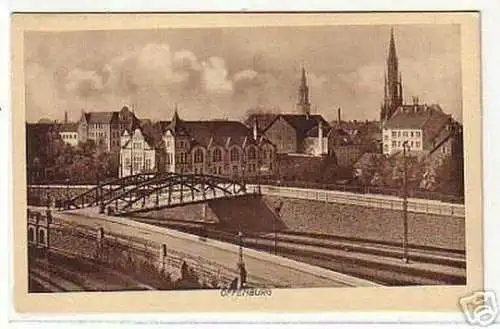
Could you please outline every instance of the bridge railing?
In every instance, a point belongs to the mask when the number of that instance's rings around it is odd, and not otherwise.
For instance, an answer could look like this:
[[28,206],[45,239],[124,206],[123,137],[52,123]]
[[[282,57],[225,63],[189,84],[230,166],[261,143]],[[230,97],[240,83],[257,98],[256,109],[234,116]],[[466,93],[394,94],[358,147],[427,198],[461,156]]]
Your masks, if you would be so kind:
[[[376,194],[394,196],[402,196],[402,188],[383,186],[364,186],[357,184],[343,184],[325,183],[302,181],[280,180],[267,177],[265,178],[249,178],[247,183],[275,186],[292,187],[310,189],[330,190],[366,194]],[[410,197],[440,201],[458,204],[464,204],[464,198],[456,195],[449,195],[434,191],[418,190],[408,190]]]
[[[263,185],[260,188],[262,194],[283,197],[310,200],[361,206],[384,209],[399,210],[403,211],[403,200],[397,197],[382,195],[370,195],[330,190],[318,190],[301,188]],[[420,199],[408,199],[408,211],[413,212],[458,217],[465,217],[465,206],[451,203],[445,203],[440,201]]]

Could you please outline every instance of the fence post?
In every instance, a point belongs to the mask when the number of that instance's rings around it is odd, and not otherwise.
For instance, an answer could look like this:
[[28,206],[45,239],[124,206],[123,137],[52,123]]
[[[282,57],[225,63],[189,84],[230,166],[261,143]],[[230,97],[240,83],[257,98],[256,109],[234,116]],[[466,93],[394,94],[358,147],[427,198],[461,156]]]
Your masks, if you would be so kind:
[[166,274],[166,270],[167,252],[167,248],[166,244],[162,244],[160,248],[159,262],[160,267],[160,271],[162,274]]
[[97,260],[100,261],[102,260],[103,246],[105,236],[104,235],[104,229],[101,227],[99,227],[97,233],[97,253],[96,251]]

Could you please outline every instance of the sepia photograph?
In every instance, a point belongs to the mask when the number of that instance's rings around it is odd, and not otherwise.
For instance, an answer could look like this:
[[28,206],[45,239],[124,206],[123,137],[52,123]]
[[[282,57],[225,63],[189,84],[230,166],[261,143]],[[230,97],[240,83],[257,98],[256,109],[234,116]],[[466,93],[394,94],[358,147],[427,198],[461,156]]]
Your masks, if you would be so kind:
[[[464,70],[464,63],[477,59],[476,38],[466,45],[464,33],[474,38],[478,24],[475,14],[458,14],[448,21],[445,13],[430,18],[423,14],[393,16],[381,14],[284,15],[235,14],[228,17],[243,24],[212,24],[211,14],[158,16],[148,29],[123,15],[111,28],[111,15],[60,16],[60,28],[53,28],[56,14],[19,18],[15,36],[14,81],[17,99],[21,99],[15,129],[18,159],[25,160],[18,176],[16,212],[25,218],[16,218],[16,249],[27,262],[15,274],[16,286],[21,280],[25,297],[95,295],[100,297],[115,292],[140,296],[160,291],[163,299],[188,291],[201,291],[220,300],[229,297],[273,299],[281,293],[327,287],[330,295],[362,288],[383,293],[388,288],[440,289],[450,287],[464,296],[482,275],[480,245],[481,211],[477,207],[481,182],[471,183],[471,167],[480,166],[477,118],[480,111],[475,82],[479,75],[478,66]],[[47,23],[50,28],[32,28],[37,21]],[[272,24],[277,15],[290,24]],[[178,24],[186,18],[203,24]]]

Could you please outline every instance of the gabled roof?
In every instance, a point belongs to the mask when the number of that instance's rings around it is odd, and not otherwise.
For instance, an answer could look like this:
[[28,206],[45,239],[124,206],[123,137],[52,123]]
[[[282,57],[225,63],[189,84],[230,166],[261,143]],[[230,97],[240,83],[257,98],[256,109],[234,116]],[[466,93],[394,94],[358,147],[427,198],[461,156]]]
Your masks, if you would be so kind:
[[176,110],[171,121],[161,121],[157,123],[163,134],[168,130],[175,136],[182,136],[188,138],[193,145],[200,145],[205,147],[219,145],[217,146],[227,147],[233,145],[237,145],[242,146],[246,142],[253,141],[253,136],[252,129],[240,122],[236,121],[221,120],[201,121],[187,121],[181,120]]
[[[319,137],[319,125],[317,125],[305,132],[306,137]],[[331,130],[331,128],[323,125],[322,128],[322,135],[325,139],[327,137]]]
[[305,134],[314,127],[318,125],[321,120],[324,127],[331,127],[321,115],[289,114],[281,114],[280,116],[286,121],[299,133]]
[[273,123],[275,119],[279,116],[279,114],[271,113],[259,113],[255,114],[251,114],[246,121],[246,124],[251,127],[253,127],[254,123],[257,122],[258,130],[262,132],[263,131],[267,130],[271,123]]
[[207,147],[209,144],[222,146],[226,147],[232,145],[238,145],[242,146],[246,138],[252,139],[252,130],[240,122],[234,121],[227,121],[217,120],[215,121],[187,121],[182,123],[183,127],[194,143]]
[[126,129],[122,135],[122,138],[130,138],[121,146],[123,147],[127,147],[127,146],[130,142],[131,141],[130,136],[134,137],[138,133],[142,136],[144,140],[148,145],[152,149],[156,148],[157,144],[153,137],[145,133],[142,129],[143,128],[136,128],[132,134],[130,134]]
[[113,121],[118,120],[119,116],[119,112],[88,112],[84,115],[86,115],[87,121],[89,124],[94,123],[103,123],[108,124],[112,122]]
[[391,118],[385,123],[385,128],[390,129],[422,129],[436,121],[441,122],[444,120],[448,120],[449,116],[445,114],[439,106],[440,105],[432,105],[430,106],[424,104],[420,105],[403,105],[399,107]]
[[58,128],[59,130],[59,132],[78,132],[78,124],[76,123],[63,123],[65,124],[60,124]]
[[[328,132],[330,127],[329,123],[320,115],[316,114],[307,115],[303,114],[280,114],[267,113],[263,114],[252,114],[247,121],[248,126],[253,126],[253,124],[256,120],[258,126],[259,132],[265,132],[277,119],[282,118],[293,127],[296,131],[298,133],[312,137],[314,134],[313,128],[317,126],[320,121],[323,122],[324,132]],[[317,136],[317,127],[316,129],[316,138]]]

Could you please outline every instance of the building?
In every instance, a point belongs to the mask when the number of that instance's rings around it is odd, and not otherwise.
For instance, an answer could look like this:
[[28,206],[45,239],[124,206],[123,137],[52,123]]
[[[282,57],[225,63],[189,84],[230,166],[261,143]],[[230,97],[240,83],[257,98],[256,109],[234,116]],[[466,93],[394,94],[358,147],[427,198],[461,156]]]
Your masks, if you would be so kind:
[[134,131],[135,127],[139,126],[140,121],[136,117],[134,113],[130,111],[128,107],[124,106],[120,111],[98,112],[83,112],[78,123],[78,131],[79,141],[84,142],[88,140],[93,140],[96,144],[101,146],[107,151],[120,151],[120,138],[125,130]]
[[[162,121],[156,125],[161,131],[161,139],[157,143],[156,138],[145,136],[141,130],[136,130],[134,134],[138,141],[143,140],[141,148],[128,149],[126,142],[130,138],[125,132],[122,138],[121,163],[121,168],[130,168],[126,161],[135,157],[125,154],[138,150],[136,163],[139,170],[148,170],[152,168],[156,171],[199,174],[208,174],[232,177],[251,177],[272,175],[276,169],[276,155],[275,146],[264,136],[258,133],[256,127],[248,127],[240,122],[223,120],[205,121],[184,121],[179,118],[177,110],[170,122]],[[134,172],[133,168],[132,171],[123,170],[124,177]],[[142,153],[149,154],[144,156],[142,162],[139,158]],[[146,164],[146,159],[150,160]]]
[[65,123],[60,125],[59,124],[58,131],[60,136],[64,143],[68,144],[74,147],[78,146],[79,140],[78,134],[79,128],[77,123]]
[[330,125],[321,115],[315,114],[311,114],[311,104],[309,100],[309,89],[307,83],[305,70],[303,67],[298,92],[297,113],[285,114],[273,114],[269,113],[259,114],[251,114],[247,122],[257,126],[258,131],[266,136],[276,147],[277,153],[284,154],[305,154],[317,156],[327,155],[329,151],[328,142],[330,129]]
[[457,126],[461,126],[450,115],[446,114],[438,104],[428,105],[419,103],[418,97],[413,97],[413,104],[403,104],[403,91],[401,75],[399,71],[393,30],[391,29],[389,48],[387,60],[387,72],[385,77],[384,98],[380,113],[382,128],[382,154],[391,155],[402,152],[405,145],[411,154],[421,156],[435,154],[436,148],[440,148],[442,154],[447,155],[459,152],[456,139],[458,135],[454,133],[450,138],[450,133],[458,130]]
[[[383,135],[383,153],[389,155],[403,151],[405,142],[409,151],[414,154],[419,153],[421,154],[435,152],[434,150],[448,135],[447,133],[455,123],[451,116],[443,112],[439,105],[435,105],[418,104],[416,99],[414,105],[406,105],[400,106],[389,120],[384,124]],[[443,144],[444,149],[446,152],[446,145]]]
[[129,133],[126,129],[121,137],[120,146],[121,144],[120,153],[120,162],[119,177],[123,177],[137,174],[143,172],[152,172],[157,171],[157,150],[155,147],[154,141],[150,138],[146,137],[142,130],[140,128],[136,128],[133,132]]

